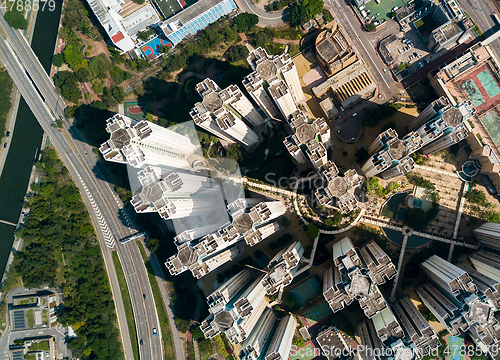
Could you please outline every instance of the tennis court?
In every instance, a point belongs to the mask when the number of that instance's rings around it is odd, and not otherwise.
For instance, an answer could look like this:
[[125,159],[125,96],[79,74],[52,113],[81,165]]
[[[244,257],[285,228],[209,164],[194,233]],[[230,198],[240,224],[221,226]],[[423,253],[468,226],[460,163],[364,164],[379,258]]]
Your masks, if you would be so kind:
[[460,354],[461,350],[463,350],[464,342],[463,336],[456,336],[448,335],[447,337],[446,335],[446,340],[448,347],[449,351],[449,355],[445,356],[445,360],[466,360],[465,356]]
[[183,7],[187,7],[186,3],[182,0],[182,7],[177,0],[154,0],[156,4],[160,9],[166,19],[170,18],[172,16],[181,10],[182,10],[182,8]]
[[143,120],[145,115],[144,111],[145,107],[144,105],[140,104],[139,104],[137,100],[126,100],[124,103],[124,110],[125,114],[124,115],[134,119],[137,120]]
[[146,56],[148,60],[157,56],[161,55],[160,48],[161,50],[161,45],[167,46],[170,47],[172,46],[171,42],[164,36],[160,36],[162,37],[157,37],[152,40],[141,47],[141,49],[142,53]]
[[461,86],[464,91],[475,107],[482,105],[485,101],[477,86],[472,79],[467,79],[469,80],[464,81]]
[[302,347],[291,351],[288,358],[290,360],[311,360],[316,357],[320,355],[319,350],[315,348],[312,341],[310,341],[306,343]]
[[481,121],[486,128],[490,136],[496,145],[499,146],[500,144],[500,118],[495,108],[480,118]]
[[489,70],[488,69],[476,75],[478,79],[481,83],[481,84],[490,98],[492,98],[500,93],[500,89],[496,81],[493,77]]
[[329,316],[332,312],[329,306],[326,301],[322,301],[322,302],[305,311],[302,316],[302,321],[304,322],[305,326],[309,328],[324,319]]
[[320,283],[315,277],[311,277],[311,278],[305,281],[291,290],[291,291],[295,296],[297,300],[297,306],[301,306],[307,303],[322,293],[322,288]]

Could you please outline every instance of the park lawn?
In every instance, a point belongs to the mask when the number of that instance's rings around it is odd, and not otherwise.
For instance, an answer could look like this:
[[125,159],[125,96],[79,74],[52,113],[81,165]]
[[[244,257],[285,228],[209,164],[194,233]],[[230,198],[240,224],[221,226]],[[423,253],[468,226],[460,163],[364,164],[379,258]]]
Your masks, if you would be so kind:
[[31,347],[30,345],[29,351],[48,351],[50,346],[48,340],[44,340],[46,341],[42,341],[39,343],[33,343]]
[[48,323],[48,311],[46,310],[42,310],[42,322],[46,324]]
[[18,305],[23,305],[32,304],[37,302],[37,298],[35,297],[32,297],[18,301]]
[[169,320],[163,302],[160,290],[156,278],[152,269],[144,248],[140,241],[136,241],[137,244],[146,267],[153,294],[158,315],[160,324],[163,343],[164,352],[165,356],[165,360],[175,360],[175,348]]
[[135,360],[139,360],[139,355],[137,335],[134,318],[133,311],[128,288],[122,266],[119,260],[118,254],[116,252],[112,252],[113,261],[117,275],[121,293],[123,300],[127,321],[129,331]]
[[28,313],[28,324],[30,328],[33,328],[34,326],[34,315],[33,310],[29,310]]

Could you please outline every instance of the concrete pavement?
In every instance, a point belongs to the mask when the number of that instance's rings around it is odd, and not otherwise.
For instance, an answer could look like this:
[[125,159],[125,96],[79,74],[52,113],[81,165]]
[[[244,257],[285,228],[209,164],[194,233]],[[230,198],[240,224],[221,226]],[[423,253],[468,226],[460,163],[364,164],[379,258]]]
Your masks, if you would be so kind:
[[[14,80],[45,132],[49,135],[52,142],[82,193],[84,201],[90,210],[91,217],[97,231],[115,302],[120,330],[126,359],[133,359],[132,351],[125,314],[110,250],[110,233],[113,241],[129,235],[133,232],[128,225],[121,222],[120,217],[123,212],[123,205],[102,173],[90,148],[82,141],[76,129],[66,119],[64,115],[65,102],[55,91],[53,84],[25,41],[18,38],[19,33],[6,26],[2,14],[0,14],[0,24],[13,42],[0,40],[2,59]],[[119,258],[127,263],[121,265],[130,272],[126,278],[131,296],[139,339],[143,339],[143,345],[139,346],[142,359],[162,359],[163,355],[160,336],[152,336],[152,328],[160,329],[154,301],[144,265],[137,248],[132,241],[129,246],[118,246]],[[43,100],[33,85],[14,53],[13,47],[23,63],[38,89],[44,96]],[[56,118],[65,119],[63,132],[52,127],[54,114]],[[135,251],[137,260],[131,259],[133,265],[125,260]],[[146,294],[146,299],[142,299],[142,294]],[[71,140],[70,133],[76,138]],[[84,156],[85,150],[89,154]],[[47,109],[46,104],[51,110]]]
[[259,8],[254,4],[252,0],[235,0],[238,6],[242,11],[253,14],[257,15],[259,18],[259,26],[278,26],[284,24],[284,9],[279,11],[268,12]]

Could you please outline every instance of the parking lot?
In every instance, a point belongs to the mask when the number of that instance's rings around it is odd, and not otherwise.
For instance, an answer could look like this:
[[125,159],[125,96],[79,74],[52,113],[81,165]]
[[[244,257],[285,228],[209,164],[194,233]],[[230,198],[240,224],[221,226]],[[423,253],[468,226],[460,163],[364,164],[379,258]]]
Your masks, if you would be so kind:
[[392,11],[395,7],[400,8],[406,5],[409,1],[401,0],[381,0],[379,4],[374,0],[372,0],[365,5],[365,10],[366,12],[370,11],[369,16],[372,17],[378,14],[377,19],[380,21],[386,21],[390,19]]
[[391,65],[391,69],[397,69],[402,70],[402,64],[410,68],[410,72],[412,72],[419,69],[428,63],[428,59],[425,59],[429,54],[424,43],[415,31],[409,31],[404,34],[403,38],[397,40],[391,44],[388,45],[388,49],[394,60],[393,64]]

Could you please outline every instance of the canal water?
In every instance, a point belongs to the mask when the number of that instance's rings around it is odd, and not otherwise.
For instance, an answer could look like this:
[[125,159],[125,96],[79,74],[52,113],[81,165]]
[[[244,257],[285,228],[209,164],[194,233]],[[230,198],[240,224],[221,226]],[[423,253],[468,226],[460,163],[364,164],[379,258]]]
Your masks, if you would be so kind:
[[[23,199],[26,193],[32,166],[41,144],[43,132],[25,101],[21,99],[14,130],[9,139],[11,143],[9,151],[0,180],[0,219],[12,223],[17,223],[21,212]],[[62,4],[62,0],[55,0],[56,4],[55,10],[51,12],[47,8],[43,11],[39,11],[32,41],[32,47],[47,72],[49,71],[55,46]],[[0,222],[0,275],[4,271],[13,242],[15,227]]]

